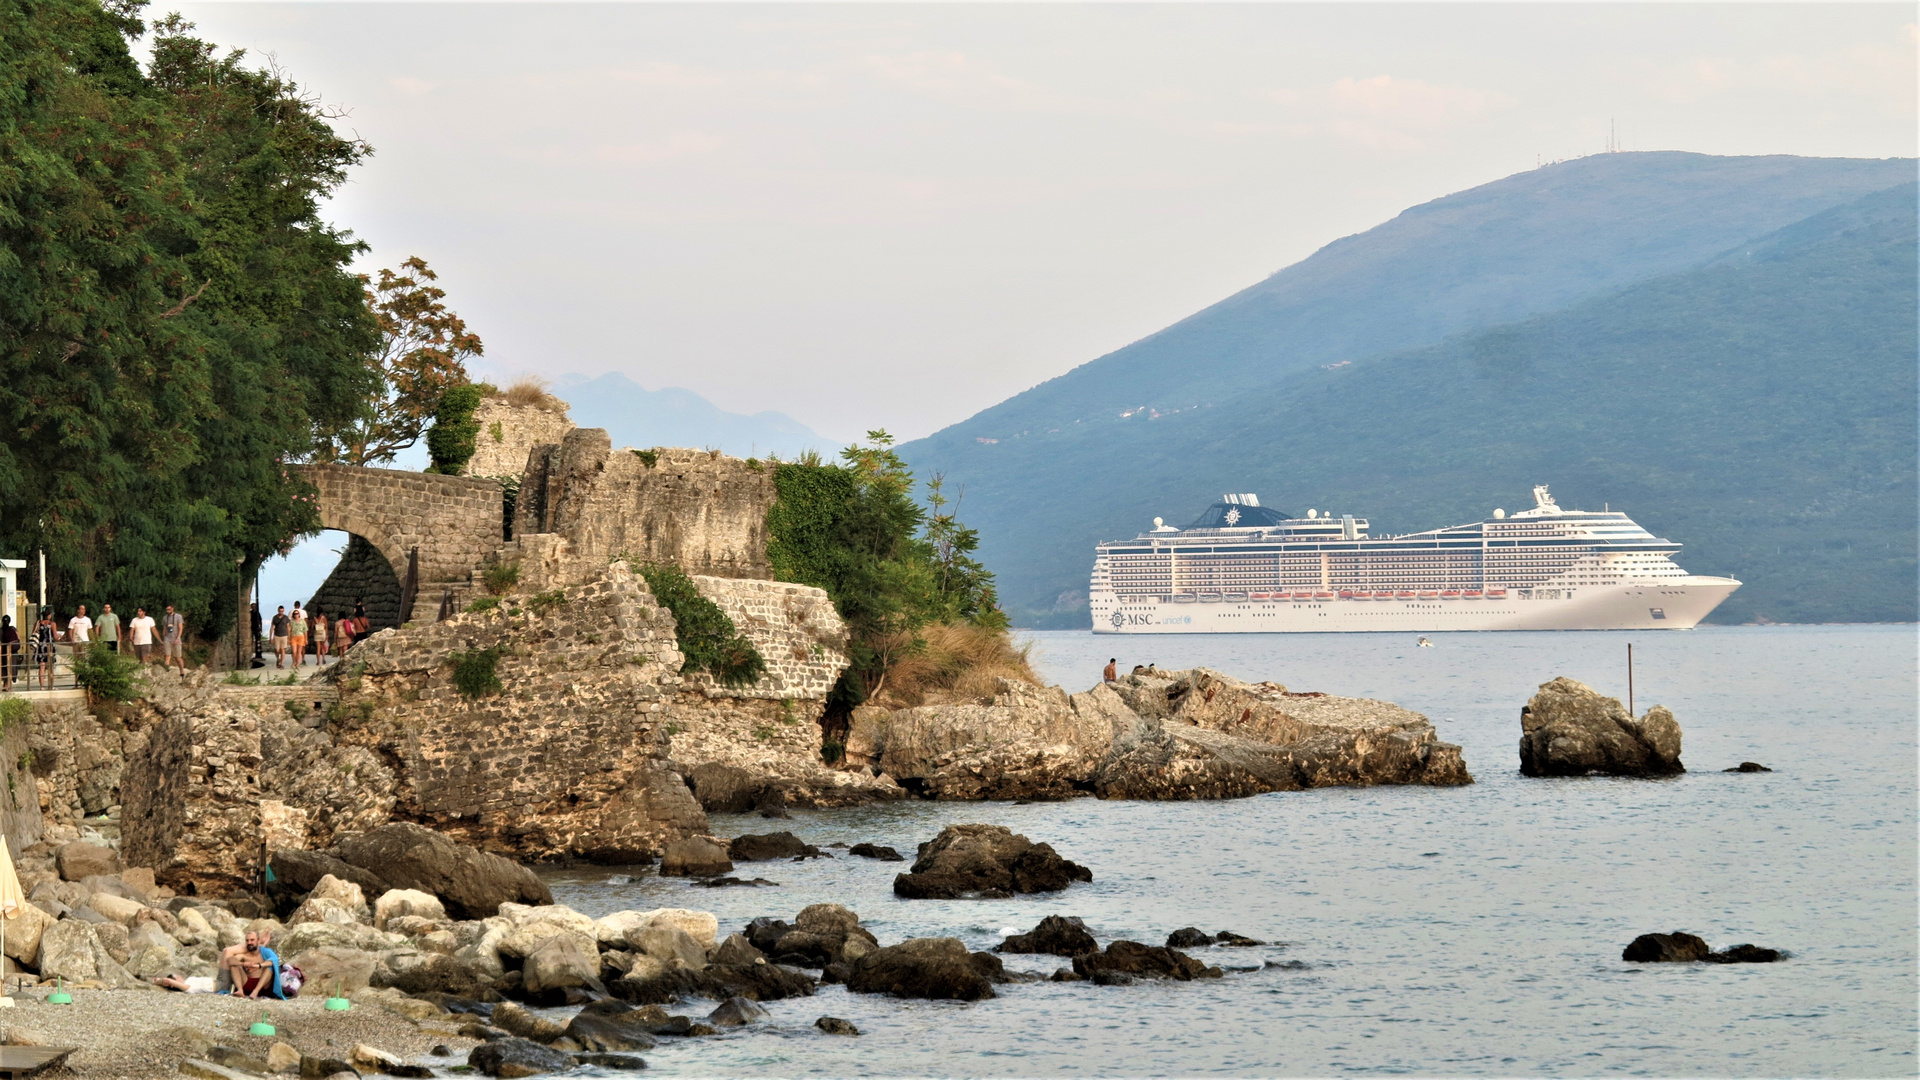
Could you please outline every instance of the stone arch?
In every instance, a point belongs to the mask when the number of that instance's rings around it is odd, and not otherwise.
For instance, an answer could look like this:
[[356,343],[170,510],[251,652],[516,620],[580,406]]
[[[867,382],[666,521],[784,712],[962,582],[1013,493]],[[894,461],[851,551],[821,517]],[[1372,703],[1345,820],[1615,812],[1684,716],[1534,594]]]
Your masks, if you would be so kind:
[[364,604],[373,631],[403,625],[406,613],[402,610],[404,565],[396,568],[381,549],[359,534],[347,533],[347,544],[339,562],[306,603],[308,610],[323,612],[331,617],[352,614],[356,603]]
[[[330,464],[301,465],[302,475],[317,488],[317,514],[322,528],[344,531],[379,553],[403,582],[411,559],[417,551],[419,590],[415,597],[437,605],[444,588],[466,584],[472,572],[501,547],[503,527],[503,489],[498,480]],[[402,612],[401,622],[413,617],[411,612]]]

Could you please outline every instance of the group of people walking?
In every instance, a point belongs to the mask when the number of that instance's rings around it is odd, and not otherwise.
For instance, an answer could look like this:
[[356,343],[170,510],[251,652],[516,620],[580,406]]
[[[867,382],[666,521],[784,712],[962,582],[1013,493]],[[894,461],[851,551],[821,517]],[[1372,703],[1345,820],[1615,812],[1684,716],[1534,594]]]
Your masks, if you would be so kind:
[[89,606],[81,603],[63,627],[57,622],[52,607],[42,608],[38,619],[24,640],[11,615],[0,615],[0,692],[11,691],[15,681],[24,679],[31,686],[36,671],[41,690],[52,689],[59,644],[65,642],[78,652],[98,643],[113,652],[130,652],[144,664],[155,662],[156,645],[160,664],[176,667],[184,674],[185,618],[170,604],[157,621],[142,607],[136,607],[134,617],[123,622],[110,603],[102,605],[98,619],[89,615]]
[[284,667],[290,654],[295,668],[303,665],[310,649],[317,665],[325,665],[331,659],[344,658],[354,642],[369,632],[372,626],[363,604],[356,601],[353,614],[330,618],[318,609],[305,609],[296,601],[291,612],[282,604],[266,626],[262,627],[255,607],[256,656],[262,638],[270,642],[274,653],[276,669]]

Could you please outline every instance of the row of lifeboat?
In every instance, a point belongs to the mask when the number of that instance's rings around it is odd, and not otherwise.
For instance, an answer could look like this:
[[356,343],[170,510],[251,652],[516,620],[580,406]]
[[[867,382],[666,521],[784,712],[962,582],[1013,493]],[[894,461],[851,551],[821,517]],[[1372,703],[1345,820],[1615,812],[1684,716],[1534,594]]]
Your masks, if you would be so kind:
[[1321,590],[1262,592],[1237,592],[1185,594],[1174,596],[1175,602],[1327,602],[1337,600],[1370,601],[1437,601],[1503,599],[1508,595],[1505,588],[1488,589],[1406,590]]

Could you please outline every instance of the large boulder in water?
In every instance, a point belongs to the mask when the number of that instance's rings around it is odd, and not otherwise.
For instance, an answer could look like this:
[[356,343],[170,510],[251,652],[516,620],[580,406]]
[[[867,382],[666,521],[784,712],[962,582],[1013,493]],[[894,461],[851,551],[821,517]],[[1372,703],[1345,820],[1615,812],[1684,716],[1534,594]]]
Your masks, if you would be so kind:
[[766,861],[785,858],[816,857],[822,855],[820,849],[801,840],[791,832],[784,831],[767,834],[748,834],[736,837],[729,843],[728,854],[732,860],[737,862]]
[[1024,954],[1047,954],[1070,957],[1097,951],[1099,946],[1081,918],[1048,915],[1029,933],[1009,936],[994,948],[996,952]]
[[849,990],[862,993],[882,993],[902,997],[972,1001],[993,998],[995,994],[989,981],[977,968],[964,944],[955,938],[924,938],[911,940],[866,954],[852,964],[846,983]]
[[1060,857],[1048,844],[1036,844],[1000,825],[966,824],[946,827],[934,840],[922,846],[910,872],[895,876],[894,891],[900,897],[918,899],[951,899],[965,896],[1004,897],[1019,893],[1061,891],[1074,881],[1091,882],[1091,870]]
[[460,921],[494,916],[503,902],[540,905],[553,903],[551,892],[530,869],[505,858],[482,851],[412,823],[389,823],[338,845],[333,853],[342,861],[377,874],[389,887],[419,890],[440,897],[449,915]]
[[1680,728],[1669,710],[1657,704],[1637,719],[1616,698],[1605,697],[1579,681],[1560,677],[1542,685],[1522,711],[1521,772],[1530,777],[1602,775],[1653,777],[1683,773]]

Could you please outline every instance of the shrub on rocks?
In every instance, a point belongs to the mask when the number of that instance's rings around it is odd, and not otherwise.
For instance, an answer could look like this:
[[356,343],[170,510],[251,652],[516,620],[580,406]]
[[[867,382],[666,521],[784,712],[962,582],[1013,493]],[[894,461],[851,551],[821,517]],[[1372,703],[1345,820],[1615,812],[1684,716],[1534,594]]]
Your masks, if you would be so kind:
[[934,840],[923,846],[908,873],[895,876],[894,893],[908,899],[953,899],[962,897],[1003,898],[1012,894],[1064,890],[1073,881],[1091,882],[1089,869],[1062,858],[1048,844],[1036,844],[1000,825],[967,824],[946,827]]
[[901,997],[974,1001],[995,997],[991,984],[975,967],[965,945],[955,938],[922,938],[875,950],[852,963],[846,984],[849,990],[862,993],[881,993]]
[[1096,982],[1100,972],[1112,972],[1134,977],[1190,981],[1197,978],[1217,978],[1223,975],[1222,969],[1205,965],[1187,954],[1171,948],[1148,946],[1137,942],[1123,940],[1110,943],[1104,951],[1075,956],[1072,962],[1075,973]]
[[997,952],[1023,954],[1048,954],[1070,957],[1099,950],[1099,946],[1081,918],[1048,915],[1029,933],[1009,936],[993,949]]

